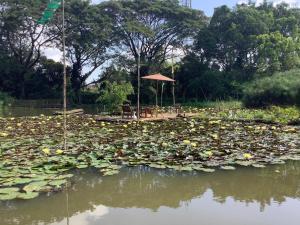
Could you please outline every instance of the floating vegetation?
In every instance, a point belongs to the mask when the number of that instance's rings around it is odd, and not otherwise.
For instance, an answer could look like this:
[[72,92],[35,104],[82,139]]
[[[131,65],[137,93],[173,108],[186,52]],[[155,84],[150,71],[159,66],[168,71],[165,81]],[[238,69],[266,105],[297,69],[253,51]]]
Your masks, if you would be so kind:
[[202,118],[183,118],[160,122],[144,122],[138,123],[134,121],[124,124],[113,124],[106,122],[97,122],[93,116],[73,116],[68,118],[68,149],[63,152],[62,139],[62,116],[45,116],[25,118],[0,118],[0,200],[29,199],[36,197],[42,192],[50,192],[60,190],[66,186],[72,176],[71,169],[82,169],[90,167],[97,168],[99,172],[106,176],[117,174],[122,165],[132,166],[143,165],[160,169],[171,169],[181,171],[192,171],[213,172],[217,169],[232,170],[239,166],[250,166],[258,168],[262,168],[269,164],[281,164],[288,160],[300,160],[300,145],[299,128],[280,124],[267,124],[251,122],[241,122]]

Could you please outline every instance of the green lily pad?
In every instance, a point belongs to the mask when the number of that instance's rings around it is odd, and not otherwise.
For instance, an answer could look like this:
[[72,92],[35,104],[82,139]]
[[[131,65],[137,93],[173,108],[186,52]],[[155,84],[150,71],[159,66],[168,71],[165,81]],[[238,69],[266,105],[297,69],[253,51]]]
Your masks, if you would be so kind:
[[16,199],[16,198],[18,194],[18,192],[11,192],[13,193],[1,194],[0,195],[0,200],[3,201],[7,201]]
[[153,168],[162,169],[168,168],[164,165],[156,164],[153,163],[149,165],[149,167]]
[[16,198],[18,194],[19,188],[12,187],[14,188],[0,188],[0,200],[5,201],[12,200]]
[[221,166],[220,168],[223,170],[235,170],[236,168],[232,166]]
[[49,182],[44,181],[40,181],[38,182],[33,182],[27,185],[23,188],[24,191],[29,192],[39,191],[45,187],[48,183]]
[[13,188],[0,188],[0,194],[7,194],[15,192],[18,192],[20,189],[16,187],[11,187]]
[[103,176],[110,176],[115,175],[119,173],[119,170],[109,170],[104,172],[103,171]]
[[71,178],[75,175],[71,174],[63,174],[65,175],[60,175],[53,178],[53,180],[62,180],[66,179]]
[[266,166],[262,164],[252,164],[253,167],[258,168],[265,168]]
[[190,166],[183,166],[182,168],[181,166],[181,171],[193,171],[193,168]]
[[28,200],[33,199],[39,196],[39,193],[37,192],[28,192],[24,193],[21,193],[17,194],[17,198],[19,199]]
[[254,163],[251,161],[236,161],[235,163],[238,165],[248,167],[246,166],[250,166]]
[[81,169],[89,168],[88,167],[88,165],[86,164],[80,164],[76,166],[76,168]]
[[67,183],[67,180],[63,179],[64,180],[54,180],[49,182],[49,185],[54,186],[57,188],[59,188],[63,185]]
[[210,173],[215,172],[215,169],[207,168],[199,168],[198,171],[200,171]]

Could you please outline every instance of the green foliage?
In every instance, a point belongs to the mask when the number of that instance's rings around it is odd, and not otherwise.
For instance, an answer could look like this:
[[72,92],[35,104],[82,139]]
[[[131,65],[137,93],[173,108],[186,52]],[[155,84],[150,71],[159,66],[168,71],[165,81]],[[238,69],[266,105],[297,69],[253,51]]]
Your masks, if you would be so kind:
[[237,109],[242,108],[242,103],[239,101],[235,101],[231,100],[233,101],[211,101],[193,102],[189,102],[182,104],[185,107],[189,107],[206,108],[214,108],[220,110]]
[[0,108],[7,105],[8,103],[12,101],[12,99],[8,94],[0,92]]
[[119,84],[115,82],[109,83],[111,82],[104,82],[102,85],[103,89],[100,90],[100,96],[97,100],[97,102],[101,104],[106,106],[106,109],[112,112],[119,112],[121,109],[121,105],[126,101],[128,96],[134,93],[133,87],[132,87],[131,83],[121,83]]
[[176,72],[177,91],[178,98],[187,101],[193,99],[197,101],[220,100],[218,99],[227,100],[233,98],[238,98],[241,94],[241,85],[233,80],[236,75],[236,72],[222,72],[208,67],[206,63],[201,62],[197,56],[190,54],[184,58],[180,67]]
[[299,104],[300,90],[300,70],[292,70],[290,71],[277,73],[272,76],[260,78],[248,84],[245,89],[244,94],[243,102],[246,107],[265,107],[273,105],[280,105],[282,106]]
[[259,54],[258,61],[258,71],[263,72],[268,71],[272,73],[278,71],[284,71],[292,69],[298,67],[300,63],[299,53],[300,47],[299,37],[286,37],[277,30],[276,32],[267,34],[260,35],[257,37]]

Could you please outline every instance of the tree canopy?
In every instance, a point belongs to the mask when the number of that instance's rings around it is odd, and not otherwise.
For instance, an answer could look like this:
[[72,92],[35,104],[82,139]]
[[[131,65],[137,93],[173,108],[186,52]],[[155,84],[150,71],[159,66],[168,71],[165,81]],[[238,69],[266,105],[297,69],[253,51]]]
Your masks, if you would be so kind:
[[[96,4],[82,0],[66,0],[66,44],[68,67],[69,95],[76,102],[80,102],[84,93],[90,85],[98,85],[102,82],[115,82],[116,86],[129,81],[136,88],[137,76],[137,61],[140,55],[141,63],[141,75],[160,72],[170,76],[174,67],[175,73],[177,98],[182,101],[238,98],[243,97],[243,89],[248,83],[258,78],[271,77],[276,73],[300,68],[299,47],[300,9],[290,8],[285,4],[273,5],[266,2],[258,6],[252,3],[237,5],[232,8],[221,6],[216,8],[212,17],[208,17],[201,11],[184,7],[176,0],[136,0],[106,1]],[[0,90],[18,98],[59,98],[60,94],[62,72],[60,63],[48,59],[44,49],[51,48],[61,49],[61,9],[57,8],[52,20],[45,23],[36,22],[45,16],[43,12],[49,7],[49,1],[27,0],[23,1],[3,0],[0,5]],[[142,100],[146,104],[156,90],[151,82],[142,82]],[[167,84],[166,89],[172,88]]]

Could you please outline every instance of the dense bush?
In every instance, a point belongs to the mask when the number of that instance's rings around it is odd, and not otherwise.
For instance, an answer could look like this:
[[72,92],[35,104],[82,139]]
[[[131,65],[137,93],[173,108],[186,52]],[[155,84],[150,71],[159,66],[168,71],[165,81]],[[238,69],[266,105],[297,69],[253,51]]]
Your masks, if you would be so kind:
[[8,104],[9,104],[10,101],[12,101],[12,99],[8,94],[0,92],[0,108]]
[[273,105],[283,106],[292,105],[299,105],[300,101],[299,102],[300,94],[300,70],[291,70],[284,72],[276,73],[273,75],[268,77],[264,77],[256,80],[247,85],[244,92],[243,102],[246,107],[267,107]]
[[120,112],[121,110],[121,105],[127,100],[128,96],[134,93],[134,90],[131,84],[132,83],[122,83],[118,84],[117,82],[112,82],[112,83],[107,81],[103,83],[100,89],[100,96],[97,100],[97,102],[106,107],[107,110],[111,112]]

